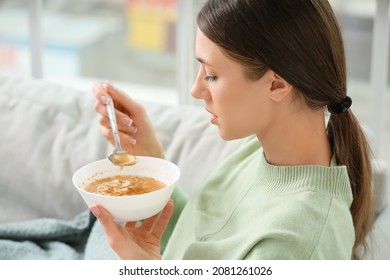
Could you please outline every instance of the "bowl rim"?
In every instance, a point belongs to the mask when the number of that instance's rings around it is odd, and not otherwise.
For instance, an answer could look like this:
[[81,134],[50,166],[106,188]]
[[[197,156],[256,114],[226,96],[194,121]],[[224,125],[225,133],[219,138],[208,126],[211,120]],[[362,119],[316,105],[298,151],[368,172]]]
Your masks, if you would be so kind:
[[137,156],[137,158],[142,159],[150,159],[158,161],[162,161],[171,165],[176,169],[177,169],[177,175],[173,183],[169,185],[165,184],[165,186],[159,189],[150,192],[139,194],[130,195],[114,196],[99,194],[87,191],[78,185],[75,178],[77,173],[82,169],[94,164],[96,164],[100,162],[106,162],[110,163],[108,159],[106,158],[90,162],[80,167],[73,173],[72,177],[72,181],[74,186],[77,190],[89,195],[96,197],[101,197],[107,199],[116,199],[114,200],[122,199],[122,200],[136,197],[149,196],[152,194],[155,194],[162,191],[167,188],[173,187],[176,185],[181,174],[180,169],[176,164],[168,160],[160,158],[147,156]]

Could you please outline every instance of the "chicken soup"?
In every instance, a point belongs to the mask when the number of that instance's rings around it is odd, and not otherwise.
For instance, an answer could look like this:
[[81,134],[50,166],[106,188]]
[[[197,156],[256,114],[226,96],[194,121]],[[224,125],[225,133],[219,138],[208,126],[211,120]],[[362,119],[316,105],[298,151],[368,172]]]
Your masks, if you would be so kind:
[[114,176],[96,180],[86,186],[85,189],[86,191],[103,195],[114,196],[127,196],[141,194],[151,192],[162,188],[166,185],[160,181],[150,177],[137,176],[131,175],[118,175]]

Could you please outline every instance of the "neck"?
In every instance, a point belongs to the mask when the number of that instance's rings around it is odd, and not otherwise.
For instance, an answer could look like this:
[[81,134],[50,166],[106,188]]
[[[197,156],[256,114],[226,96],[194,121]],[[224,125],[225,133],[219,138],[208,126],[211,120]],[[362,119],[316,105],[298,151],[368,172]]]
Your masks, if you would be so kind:
[[331,151],[324,125],[324,116],[322,110],[315,111],[307,110],[288,115],[280,115],[278,120],[271,125],[263,135],[257,135],[259,140],[262,144],[265,155],[267,160],[270,164],[282,166],[309,165],[316,165],[329,166],[331,159]]

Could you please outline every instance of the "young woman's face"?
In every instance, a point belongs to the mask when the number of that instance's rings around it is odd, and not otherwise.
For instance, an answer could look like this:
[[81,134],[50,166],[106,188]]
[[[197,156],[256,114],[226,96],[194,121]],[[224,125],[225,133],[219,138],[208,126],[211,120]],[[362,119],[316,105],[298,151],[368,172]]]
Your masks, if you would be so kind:
[[227,57],[217,45],[210,40],[198,29],[196,39],[196,57],[200,64],[199,73],[191,91],[192,97],[204,100],[205,104],[205,108],[210,114],[210,121],[219,127],[220,134],[223,139],[228,140],[242,138],[254,134],[259,134],[266,124],[270,115],[267,111],[269,100],[267,96],[267,90],[269,86],[269,79],[267,73],[260,79],[255,81],[250,80],[245,76],[243,67],[237,62]]

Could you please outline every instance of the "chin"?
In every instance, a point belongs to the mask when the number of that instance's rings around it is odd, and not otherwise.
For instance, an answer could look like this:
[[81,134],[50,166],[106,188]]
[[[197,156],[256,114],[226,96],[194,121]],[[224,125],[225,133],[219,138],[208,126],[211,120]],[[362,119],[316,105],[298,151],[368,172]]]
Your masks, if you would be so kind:
[[226,141],[232,140],[231,137],[228,137],[230,136],[224,133],[220,130],[219,129],[219,134],[222,139]]
[[226,141],[236,140],[239,139],[244,138],[248,135],[240,135],[229,133],[227,133],[221,130],[219,130],[219,134],[222,139]]

